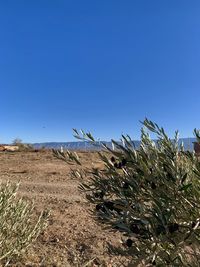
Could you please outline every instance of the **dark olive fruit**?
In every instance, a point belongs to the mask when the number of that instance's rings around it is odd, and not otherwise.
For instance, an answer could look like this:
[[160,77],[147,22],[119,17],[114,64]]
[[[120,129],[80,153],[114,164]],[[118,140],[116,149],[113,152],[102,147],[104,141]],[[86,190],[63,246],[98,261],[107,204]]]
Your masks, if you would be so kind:
[[124,182],[123,187],[123,189],[128,189],[129,188],[129,184],[126,182]]
[[95,198],[99,198],[99,193],[97,192],[95,192],[94,195]]
[[166,234],[166,231],[163,225],[158,225],[155,232],[156,232],[156,235],[165,234]]
[[103,198],[104,194],[103,191],[99,191],[101,192],[95,192],[94,195],[95,198],[101,198],[99,199]]
[[99,193],[99,197],[102,198],[103,198],[105,193],[102,191]]
[[114,208],[114,203],[111,201],[106,201],[105,203],[104,201],[104,206],[108,209],[113,210]]
[[191,224],[192,228],[194,228],[196,224],[195,222],[192,222],[192,226]]
[[168,229],[170,233],[174,233],[174,232],[179,230],[179,225],[176,223],[172,223],[168,225]]
[[96,210],[99,211],[106,212],[106,210],[103,204],[97,204],[96,206]]
[[116,163],[114,163],[114,167],[117,168],[118,168],[118,164]]
[[171,174],[169,173],[167,173],[166,177],[168,178],[166,179],[172,180],[173,178]]
[[127,162],[127,160],[123,158],[121,162],[122,166],[125,166]]
[[151,183],[151,187],[153,190],[157,188],[156,184],[153,182]]
[[102,204],[97,204],[96,206],[96,210],[100,210],[102,206]]
[[110,162],[115,162],[115,158],[112,156],[110,160],[112,161]]
[[122,168],[122,164],[123,163],[119,162],[118,167],[120,170]]
[[166,172],[168,172],[168,169],[166,164],[163,164],[163,170]]
[[122,211],[122,209],[120,209],[116,207],[115,208],[115,203],[111,201],[106,201],[103,203],[104,207],[105,207],[111,211],[116,211],[114,212],[121,213]]
[[131,233],[132,232],[136,234],[139,234],[140,233],[140,229],[137,224],[132,223],[130,226]]
[[133,243],[134,242],[130,239],[127,239],[126,241],[126,245],[129,247],[131,247]]
[[133,204],[129,207],[133,208],[131,209],[135,209],[136,206]]
[[108,209],[112,211],[115,210],[114,205],[114,203],[110,201],[105,201],[104,203],[98,204],[96,206],[96,210],[104,212],[106,212],[106,209]]
[[142,171],[140,168],[138,168],[136,169],[136,170],[139,175],[144,175],[143,169]]

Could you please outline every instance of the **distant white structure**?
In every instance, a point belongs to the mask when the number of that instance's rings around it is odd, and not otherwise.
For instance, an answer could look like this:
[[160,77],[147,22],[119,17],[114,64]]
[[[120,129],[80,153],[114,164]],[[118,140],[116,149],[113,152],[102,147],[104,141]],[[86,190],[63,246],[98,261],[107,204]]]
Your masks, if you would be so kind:
[[61,146],[60,151],[62,154],[64,152],[63,147],[64,146]]

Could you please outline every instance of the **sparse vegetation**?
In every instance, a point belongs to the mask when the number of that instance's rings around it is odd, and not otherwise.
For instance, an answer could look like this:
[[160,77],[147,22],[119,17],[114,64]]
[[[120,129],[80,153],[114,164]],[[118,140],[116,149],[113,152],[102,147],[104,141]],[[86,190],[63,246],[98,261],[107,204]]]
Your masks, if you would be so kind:
[[23,253],[27,248],[38,236],[42,231],[46,228],[49,215],[49,212],[43,211],[37,219],[33,211],[34,207],[33,203],[29,203],[21,198],[16,198],[16,194],[18,189],[19,184],[11,185],[8,181],[8,183],[0,185],[0,263],[5,265]]
[[27,144],[22,142],[22,139],[18,138],[15,138],[12,143],[14,146],[18,146],[18,150],[19,152],[26,151],[34,151],[34,149],[32,145],[31,144]]
[[18,138],[15,138],[12,142],[12,144],[18,146],[16,145],[21,145],[22,143],[22,139]]
[[[199,266],[200,258],[199,249],[200,239],[200,164],[197,157],[193,152],[185,151],[183,146],[179,143],[178,132],[175,133],[174,139],[170,139],[165,132],[164,129],[151,121],[145,119],[141,132],[141,143],[139,149],[136,150],[130,136],[122,136],[124,146],[112,140],[115,145],[116,149],[115,151],[103,144],[104,150],[109,153],[99,152],[100,158],[104,164],[104,169],[92,168],[84,169],[76,153],[68,151],[64,153],[54,150],[54,155],[70,164],[75,164],[79,167],[71,173],[76,177],[83,179],[80,188],[85,195],[88,201],[94,205],[94,214],[98,221],[102,222],[105,227],[116,231],[120,231],[123,235],[123,247],[112,247],[110,244],[110,253],[131,256],[131,266],[138,266],[141,264],[145,266]],[[96,141],[90,133],[80,132],[73,130],[77,138],[91,142],[95,145]],[[149,131],[157,136],[157,142],[153,141],[149,135]],[[199,131],[195,130],[195,134],[199,142],[200,140]]]

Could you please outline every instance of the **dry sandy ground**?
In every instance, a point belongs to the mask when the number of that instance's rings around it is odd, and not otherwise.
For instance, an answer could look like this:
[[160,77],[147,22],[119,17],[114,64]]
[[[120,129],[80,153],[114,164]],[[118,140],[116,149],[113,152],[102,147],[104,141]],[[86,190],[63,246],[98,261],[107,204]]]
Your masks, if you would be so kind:
[[[35,201],[37,213],[42,209],[47,208],[51,209],[51,215],[48,228],[28,250],[28,251],[14,266],[72,266],[82,266],[90,260],[92,261],[88,266],[123,266],[120,262],[120,258],[111,256],[108,252],[108,244],[120,245],[120,237],[115,233],[103,230],[101,226],[90,216],[90,207],[78,190],[77,188],[80,182],[70,177],[70,167],[64,162],[57,159],[53,156],[51,151],[47,152],[0,152],[0,177],[2,181],[21,182],[19,191],[19,195]],[[89,166],[92,161],[99,166],[99,160],[96,153],[80,153],[80,156],[83,160],[84,164]]]

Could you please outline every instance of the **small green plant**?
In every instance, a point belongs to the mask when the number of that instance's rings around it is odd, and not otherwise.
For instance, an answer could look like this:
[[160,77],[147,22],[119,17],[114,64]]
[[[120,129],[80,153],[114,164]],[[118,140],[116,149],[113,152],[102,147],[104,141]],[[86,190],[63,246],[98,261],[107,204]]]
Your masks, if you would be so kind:
[[21,198],[17,198],[16,195],[18,188],[19,184],[12,185],[8,182],[5,184],[1,184],[0,187],[0,263],[5,265],[7,264],[16,257],[22,254],[27,248],[38,236],[46,227],[48,222],[49,212],[44,210],[37,218],[34,212],[34,207],[33,203],[29,203]]
[[[102,144],[104,148],[103,152],[99,151],[99,155],[105,168],[101,169],[96,168],[86,169],[82,166],[77,154],[69,151],[62,153],[59,151],[53,151],[56,156],[70,164],[77,164],[78,168],[72,173],[77,177],[83,179],[80,188],[89,202],[94,204],[94,213],[98,221],[101,221],[105,226],[122,233],[124,246],[121,248],[110,247],[111,253],[120,253],[124,255],[131,256],[131,266],[169,266],[173,267],[188,266],[199,266],[200,258],[199,250],[200,240],[200,164],[197,157],[193,152],[185,151],[183,145],[179,143],[178,132],[175,133],[174,139],[170,139],[165,132],[164,129],[151,121],[145,118],[141,132],[141,140],[139,148],[136,150],[134,144],[129,136],[122,136],[123,144],[112,140],[117,150],[113,150],[105,144]],[[96,141],[90,133],[80,132],[74,130],[75,135],[78,139],[87,140],[95,145]],[[200,136],[199,131],[195,130],[195,135],[200,142]],[[156,135],[156,141],[151,139],[149,132]]]

